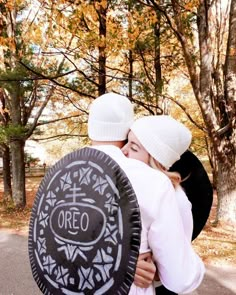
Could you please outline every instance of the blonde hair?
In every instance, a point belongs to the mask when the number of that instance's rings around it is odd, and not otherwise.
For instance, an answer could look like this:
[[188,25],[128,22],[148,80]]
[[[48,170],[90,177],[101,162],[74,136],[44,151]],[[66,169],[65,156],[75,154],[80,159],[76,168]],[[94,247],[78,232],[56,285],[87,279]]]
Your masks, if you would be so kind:
[[171,172],[167,170],[167,169],[151,156],[150,155],[149,161],[149,165],[153,168],[161,171],[166,175],[168,176],[172,183],[175,189],[178,185],[180,185],[181,181],[182,181],[181,176],[178,172]]

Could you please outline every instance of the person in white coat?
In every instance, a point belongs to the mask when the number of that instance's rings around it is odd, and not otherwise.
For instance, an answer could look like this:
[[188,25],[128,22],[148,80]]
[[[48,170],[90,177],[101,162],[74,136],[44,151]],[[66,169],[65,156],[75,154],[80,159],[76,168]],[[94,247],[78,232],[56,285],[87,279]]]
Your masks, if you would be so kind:
[[[176,194],[176,198],[187,238],[191,243],[193,228],[193,218],[191,210],[192,205],[184,191],[181,185],[182,180],[180,174],[177,172],[170,172],[169,169],[189,147],[191,142],[191,133],[185,126],[170,116],[166,115],[159,115],[155,116],[147,116],[137,119],[131,126],[128,136],[128,141],[122,149],[122,151],[126,157],[139,160],[144,162],[153,168],[161,171],[169,177],[175,189]],[[175,154],[172,158],[166,155],[168,150]],[[180,132],[175,132],[178,126]]]
[[[169,177],[175,189],[177,202],[183,225],[187,239],[191,242],[193,231],[193,225],[192,206],[181,186],[181,175],[177,172],[169,172],[168,170],[189,147],[191,142],[188,138],[191,138],[189,130],[185,126],[169,116],[163,115],[159,115],[157,116],[148,116],[137,119],[131,126],[128,136],[128,142],[122,149],[123,153],[129,158],[136,159],[144,162],[153,168],[161,171]],[[164,290],[164,294],[175,294],[175,293]],[[167,155],[168,150],[174,155],[171,157]],[[160,288],[157,294],[162,294]]]
[[[126,158],[120,149],[125,143],[129,129],[133,122],[133,108],[128,98],[112,93],[107,93],[94,100],[90,107],[88,123],[88,134],[92,143],[92,147],[103,151],[115,160],[124,171],[129,179],[136,194],[141,213],[142,225],[141,242],[140,253],[145,253],[152,252],[153,258],[157,266],[161,282],[169,289],[178,293],[187,293],[191,292],[199,286],[202,281],[205,272],[205,268],[203,263],[199,256],[195,252],[186,236],[176,200],[175,191],[170,179],[163,172],[153,169],[148,165],[140,161]],[[154,286],[152,284],[147,288],[141,288],[133,284],[129,294],[155,294]]]

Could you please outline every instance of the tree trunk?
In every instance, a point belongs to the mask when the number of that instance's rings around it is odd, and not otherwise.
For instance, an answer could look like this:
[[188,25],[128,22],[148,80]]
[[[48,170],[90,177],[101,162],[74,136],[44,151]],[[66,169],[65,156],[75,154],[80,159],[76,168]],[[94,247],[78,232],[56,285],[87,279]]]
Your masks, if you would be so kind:
[[128,95],[131,100],[132,100],[133,95],[132,91],[133,77],[133,61],[134,63],[133,55],[133,51],[131,50],[129,50],[129,71],[128,78],[129,76],[128,81],[128,88],[129,90]]
[[3,178],[4,192],[3,196],[5,200],[10,200],[12,197],[11,178],[11,174],[10,161],[10,150],[8,146],[6,145],[4,145],[3,154]]
[[218,198],[217,215],[217,220],[220,224],[224,224],[226,223],[235,226],[236,222],[236,176],[235,178],[236,172],[236,165],[232,163],[230,167],[224,163],[219,163],[218,177],[217,184],[217,194]]
[[17,139],[13,139],[15,140],[11,140],[10,145],[11,150],[12,166],[12,176],[13,180],[12,189],[12,195],[14,204],[18,207],[24,207],[26,204],[25,182],[25,173],[24,152],[24,147],[25,143],[23,140]]
[[99,96],[105,93],[106,91],[106,51],[105,53],[106,47],[106,33],[107,27],[106,20],[107,6],[107,2],[105,7],[104,8],[102,4],[99,5],[98,15],[99,17],[99,28],[100,44],[101,44],[99,47],[99,86],[98,93],[99,91]]
[[223,103],[226,107],[224,108],[225,112],[222,117],[225,143],[224,153],[227,158],[228,163],[222,162],[219,163],[218,179],[217,183],[218,201],[218,215],[217,217],[220,223],[231,223],[236,225],[236,153],[235,155],[236,147],[236,106],[235,102],[236,98],[236,38],[236,1],[232,0],[231,2],[229,20],[229,32],[227,46],[225,66],[224,71],[225,75],[224,79],[225,83],[225,98]]
[[[159,106],[160,103],[159,100],[162,94],[162,87],[163,83],[162,78],[161,56],[161,43],[160,39],[161,37],[160,28],[160,24],[161,20],[160,13],[156,13],[158,21],[154,24],[154,34],[155,40],[154,57],[154,61],[155,81],[155,97],[156,101],[155,102],[156,106]],[[156,107],[156,114],[158,113],[157,110],[158,110]]]

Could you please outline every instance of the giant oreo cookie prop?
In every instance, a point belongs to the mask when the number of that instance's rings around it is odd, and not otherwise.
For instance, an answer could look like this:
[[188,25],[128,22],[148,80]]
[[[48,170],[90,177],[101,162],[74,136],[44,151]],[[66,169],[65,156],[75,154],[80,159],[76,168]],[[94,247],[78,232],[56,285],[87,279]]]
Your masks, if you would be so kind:
[[28,246],[30,262],[33,276],[42,293],[55,295],[60,294],[74,295],[79,294],[127,294],[133,281],[139,251],[141,226],[139,209],[135,194],[126,175],[116,162],[103,152],[90,148],[83,148],[65,156],[52,167],[45,176],[39,187],[32,210],[30,222]]

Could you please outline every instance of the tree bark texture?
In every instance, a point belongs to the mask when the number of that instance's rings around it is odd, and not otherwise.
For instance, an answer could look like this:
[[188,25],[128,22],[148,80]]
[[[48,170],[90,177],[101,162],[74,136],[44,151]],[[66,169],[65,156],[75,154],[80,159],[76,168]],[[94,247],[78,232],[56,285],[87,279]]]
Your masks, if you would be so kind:
[[3,177],[4,193],[3,195],[5,200],[8,200],[12,198],[11,178],[10,158],[10,151],[9,147],[5,145],[3,151]]
[[[161,40],[160,24],[161,20],[160,13],[158,13],[157,16],[158,21],[156,22],[154,26],[155,46],[154,50],[155,54],[154,60],[155,78],[155,91],[156,105],[158,105],[160,104],[159,100],[162,94],[162,87],[163,85],[162,80],[162,76],[161,57]],[[156,109],[156,113],[157,115],[157,111]]]
[[10,145],[11,150],[12,168],[12,176],[13,180],[12,189],[12,195],[14,204],[18,207],[24,207],[26,204],[25,182],[25,173],[24,152],[24,146],[25,144],[23,140],[17,139],[13,139],[15,140],[11,140]]
[[217,208],[217,221],[224,224],[225,223],[232,225],[235,225],[236,217],[236,176],[235,178],[236,172],[236,165],[232,165],[229,167],[224,163],[220,163],[219,166],[217,186],[218,205]]
[[106,43],[106,36],[107,26],[106,21],[107,7],[106,5],[105,9],[101,3],[99,6],[98,12],[99,22],[99,30],[100,44],[101,44],[99,47],[99,86],[98,93],[99,91],[99,96],[105,93],[106,91]]
[[128,93],[129,93],[128,95],[131,100],[133,96],[132,88],[133,90],[133,65],[134,61],[133,56],[133,51],[131,50],[129,50],[129,71],[128,78],[129,76],[128,85],[128,89],[129,89]]
[[[227,49],[219,54],[225,54],[226,58],[224,73],[224,78],[222,68],[216,65],[221,62],[217,50],[217,41],[224,37],[217,35],[216,18],[216,6],[220,7],[220,0],[211,1],[207,0],[200,0],[198,8],[197,20],[199,44],[200,59],[199,68],[191,56],[191,49],[188,40],[188,33],[187,28],[183,26],[185,18],[187,12],[182,10],[181,1],[176,0],[172,0],[172,6],[174,13],[174,19],[177,30],[175,33],[181,45],[195,96],[201,110],[204,121],[211,143],[214,153],[218,170],[217,179],[218,209],[217,221],[236,224],[236,176],[235,178],[236,167],[236,68],[236,1],[232,0],[231,3],[229,23],[229,31]],[[226,90],[223,93],[222,89]]]

